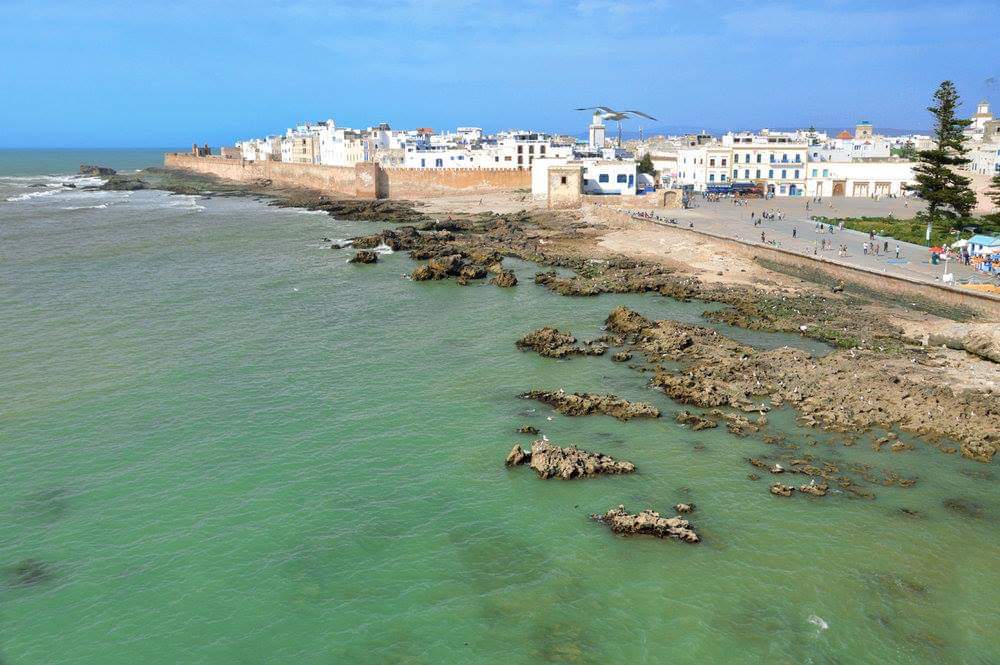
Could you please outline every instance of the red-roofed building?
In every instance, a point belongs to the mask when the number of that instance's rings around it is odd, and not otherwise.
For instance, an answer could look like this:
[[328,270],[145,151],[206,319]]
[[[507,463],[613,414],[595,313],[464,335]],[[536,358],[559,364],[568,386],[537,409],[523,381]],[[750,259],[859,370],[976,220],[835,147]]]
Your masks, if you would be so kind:
[[845,140],[849,140],[855,137],[847,130],[843,130],[838,134],[836,136],[837,139]]

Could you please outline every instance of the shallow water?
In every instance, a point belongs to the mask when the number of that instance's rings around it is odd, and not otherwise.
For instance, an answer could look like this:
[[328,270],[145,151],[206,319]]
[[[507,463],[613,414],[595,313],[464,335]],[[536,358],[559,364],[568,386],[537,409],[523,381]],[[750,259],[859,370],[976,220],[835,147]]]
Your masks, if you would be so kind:
[[[0,178],[1,463],[4,469],[0,657],[8,663],[261,662],[735,662],[818,663],[899,662],[988,663],[996,654],[1000,494],[993,469],[920,444],[910,453],[873,452],[869,436],[848,448],[814,431],[798,429],[787,409],[771,414],[771,428],[824,461],[869,463],[919,480],[914,488],[871,486],[878,499],[772,497],[768,477],[752,483],[745,457],[777,455],[776,446],[715,430],[692,433],[669,418],[680,406],[647,387],[643,375],[605,357],[558,361],[516,351],[513,341],[540,325],[554,325],[584,338],[598,335],[608,311],[623,303],[650,317],[698,322],[706,306],[653,296],[559,297],[530,282],[536,267],[512,262],[522,284],[512,290],[403,280],[414,264],[403,254],[384,255],[376,266],[356,266],[318,241],[378,228],[236,199],[199,199],[154,192],[66,192],[9,202],[26,188]],[[540,481],[527,469],[506,470],[501,463],[522,424],[535,424],[554,442],[595,449],[636,462],[637,475],[574,482]],[[586,516],[618,504],[667,512],[678,501],[694,502],[701,545],[614,536]],[[666,418],[622,423],[606,417],[568,418],[515,396],[525,389],[608,391],[657,404]],[[47,575],[29,585],[9,569],[27,558],[43,562]],[[742,331],[741,338],[766,347],[803,340]],[[976,504],[956,513],[943,505],[954,497]]]

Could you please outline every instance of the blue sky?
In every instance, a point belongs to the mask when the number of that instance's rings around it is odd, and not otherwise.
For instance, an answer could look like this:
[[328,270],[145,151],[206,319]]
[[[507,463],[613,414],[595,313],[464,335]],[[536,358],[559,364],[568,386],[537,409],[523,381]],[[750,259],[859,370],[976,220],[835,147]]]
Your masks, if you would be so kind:
[[516,127],[569,132],[583,131],[587,118],[572,108],[600,104],[646,110],[668,126],[720,129],[799,126],[840,127],[868,118],[878,127],[920,128],[929,126],[925,109],[935,86],[946,77],[956,81],[967,110],[983,96],[1000,106],[1000,4],[997,0],[760,2],[677,0],[495,2],[302,0],[283,2],[213,0],[133,1],[0,0],[0,147],[184,146],[192,142],[231,143],[234,139],[277,132],[299,120],[333,117],[340,125],[365,126],[386,120],[396,127],[478,125],[490,130]]

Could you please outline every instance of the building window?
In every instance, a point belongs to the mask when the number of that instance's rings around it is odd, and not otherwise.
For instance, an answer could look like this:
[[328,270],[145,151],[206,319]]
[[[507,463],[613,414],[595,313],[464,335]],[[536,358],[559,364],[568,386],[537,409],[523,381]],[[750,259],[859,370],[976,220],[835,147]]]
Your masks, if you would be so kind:
[[534,152],[534,145],[529,145],[529,151],[528,149],[529,154],[533,154]]
[[829,174],[829,170],[824,168],[822,173],[823,177],[828,177]]
[[421,167],[425,167],[426,166],[425,159],[422,158],[420,161],[420,165]]
[[733,172],[733,176],[734,178],[738,177],[738,169],[734,169]]
[[773,179],[774,175],[774,171],[773,169],[769,169],[768,172],[768,177],[769,179]]
[[816,169],[812,169],[811,177],[817,177],[818,174],[818,170]]
[[608,183],[609,181],[609,175],[607,174],[599,174],[598,181],[601,183]]
[[710,182],[714,182],[715,178],[715,174],[709,174],[709,178],[708,178]]
[[762,153],[757,153],[756,157],[756,161],[757,163],[761,163],[762,161]]
[[436,159],[435,166],[438,167],[442,167],[443,165],[443,160],[441,159]]
[[750,163],[750,155],[748,152],[745,156],[745,163]]
[[565,176],[561,176],[560,180],[560,184],[562,185],[566,185],[567,183],[567,177]]
[[540,154],[544,155],[546,152],[546,147],[545,145],[541,145],[540,148]]
[[782,169],[781,175],[782,179],[787,179],[787,170]]
[[725,174],[723,174],[720,176],[720,180],[724,182],[725,182],[727,178]]
[[758,169],[757,168],[755,176],[758,180],[761,176],[761,171],[762,170]]
[[786,193],[786,187],[785,185],[781,185],[780,188],[780,193],[782,193],[782,194]]
[[798,179],[799,177],[799,170],[797,169],[795,170],[794,171],[794,179]]
[[796,154],[795,157],[795,162],[800,162],[801,160],[801,156],[800,154]]
[[617,177],[617,182],[620,183],[627,183],[628,178],[627,178],[626,174],[619,174]]
[[727,160],[726,158],[722,158],[721,161],[721,166],[724,167],[727,165]]
[[523,152],[523,147],[522,145],[518,145],[517,148],[517,152],[518,154],[522,154]]

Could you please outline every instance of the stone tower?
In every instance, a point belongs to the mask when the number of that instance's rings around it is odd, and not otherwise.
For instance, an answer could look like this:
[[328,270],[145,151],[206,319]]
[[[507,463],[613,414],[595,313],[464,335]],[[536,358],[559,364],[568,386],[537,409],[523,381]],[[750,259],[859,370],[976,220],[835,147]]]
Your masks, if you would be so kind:
[[871,140],[873,136],[873,126],[868,120],[863,120],[856,125],[855,134],[855,140]]
[[590,148],[599,150],[605,147],[605,128],[602,117],[599,111],[595,111],[592,118],[592,122],[589,126],[589,139],[588,143]]

